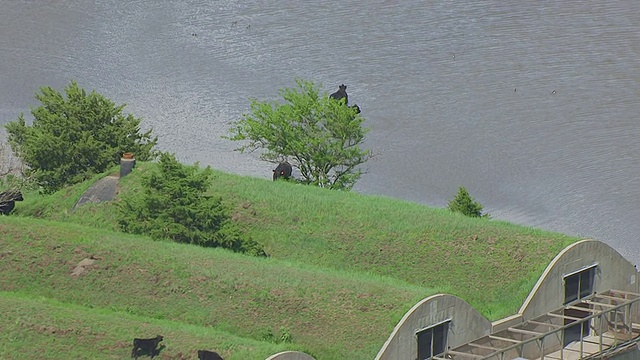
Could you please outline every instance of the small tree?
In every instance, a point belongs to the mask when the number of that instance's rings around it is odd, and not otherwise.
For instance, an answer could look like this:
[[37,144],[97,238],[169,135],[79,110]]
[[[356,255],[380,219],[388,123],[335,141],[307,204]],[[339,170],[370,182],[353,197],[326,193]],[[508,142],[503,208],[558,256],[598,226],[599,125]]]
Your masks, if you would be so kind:
[[448,208],[450,211],[462,213],[464,215],[471,217],[489,217],[489,214],[482,214],[483,206],[477,202],[471,197],[466,188],[460,186],[457,194],[455,198],[448,203]]
[[41,93],[34,96],[43,104],[31,110],[34,119],[32,127],[27,125],[23,114],[16,120],[6,125],[10,144],[14,153],[28,166],[27,172],[33,175],[35,181],[48,193],[56,191],[65,186],[82,181],[118,163],[123,152],[133,152],[137,159],[143,161],[154,159],[157,153],[152,150],[157,142],[157,137],[151,138],[151,130],[145,133],[140,133],[140,120],[130,115],[123,115],[124,105],[117,106],[111,101],[94,91],[88,94],[73,81],[65,88],[66,98],[59,92],[49,87],[41,88]]
[[362,172],[359,166],[371,157],[371,152],[360,148],[368,129],[362,127],[364,120],[358,113],[356,109],[345,106],[344,102],[331,99],[325,94],[320,95],[318,89],[311,81],[295,80],[299,88],[293,89],[286,88],[279,91],[285,102],[284,104],[251,99],[251,112],[235,123],[231,130],[230,140],[249,142],[236,150],[242,151],[262,149],[261,158],[274,163],[286,159],[299,169],[304,182],[331,189],[350,190],[360,177]]
[[221,199],[204,195],[210,185],[211,167],[200,170],[198,166],[186,166],[179,163],[173,155],[164,153],[159,158],[160,171],[154,172],[142,179],[143,192],[126,197],[118,205],[119,211],[118,222],[124,231],[139,234],[146,234],[155,239],[169,239],[177,242],[194,244],[209,247],[223,247],[239,252],[264,255],[261,246],[253,240],[244,238],[230,219],[229,211],[222,203]]

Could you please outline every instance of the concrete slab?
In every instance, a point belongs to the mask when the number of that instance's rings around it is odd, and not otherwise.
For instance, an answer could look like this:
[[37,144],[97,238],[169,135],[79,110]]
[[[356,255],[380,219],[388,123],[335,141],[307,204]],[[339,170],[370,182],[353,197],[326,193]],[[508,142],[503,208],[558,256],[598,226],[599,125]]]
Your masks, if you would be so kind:
[[73,208],[73,210],[84,204],[88,202],[97,203],[101,202],[110,201],[114,199],[117,192],[117,184],[120,176],[110,175],[99,180],[88,189],[85,192],[76,203]]

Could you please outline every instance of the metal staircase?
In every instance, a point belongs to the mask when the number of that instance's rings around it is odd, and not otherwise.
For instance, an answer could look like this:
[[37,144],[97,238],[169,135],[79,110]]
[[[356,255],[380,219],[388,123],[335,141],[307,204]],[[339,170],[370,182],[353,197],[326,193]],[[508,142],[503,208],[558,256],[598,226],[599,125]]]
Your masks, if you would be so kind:
[[640,341],[640,316],[640,294],[616,290],[608,290],[601,293],[593,294],[575,301],[555,310],[503,330],[499,331],[446,351],[432,359],[445,360],[451,359],[462,360],[470,359],[477,360],[506,360],[517,359],[564,360],[585,359],[605,353],[630,343]]

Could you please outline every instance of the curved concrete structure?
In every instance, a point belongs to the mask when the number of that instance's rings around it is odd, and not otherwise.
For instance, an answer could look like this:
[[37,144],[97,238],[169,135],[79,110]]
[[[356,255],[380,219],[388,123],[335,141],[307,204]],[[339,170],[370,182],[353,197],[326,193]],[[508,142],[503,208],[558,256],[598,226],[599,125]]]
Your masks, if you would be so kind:
[[638,273],[634,266],[614,249],[605,243],[596,240],[588,239],[577,242],[566,247],[552,260],[543,273],[520,309],[521,321],[525,321],[563,306],[565,292],[563,278],[568,275],[593,266],[596,266],[594,288],[595,292],[614,289],[639,293]]
[[420,330],[447,321],[451,321],[447,334],[447,343],[450,348],[466,343],[490,333],[492,326],[490,321],[485,318],[465,301],[453,295],[437,294],[424,299],[412,307],[399,322],[377,355],[375,360],[415,359],[417,352],[417,346],[416,333]]
[[266,359],[267,360],[314,360],[316,359],[306,353],[295,351],[286,351],[284,352],[278,353],[271,356]]
[[[446,349],[456,349],[443,358],[456,358],[456,354],[467,353],[476,355],[478,343],[485,343],[497,348],[488,335],[507,331],[509,336],[517,336],[513,340],[521,341],[522,334],[517,332],[517,327],[542,316],[559,309],[566,309],[565,302],[575,303],[580,297],[598,295],[605,299],[610,298],[611,289],[617,292],[637,296],[640,292],[640,274],[636,267],[610,246],[597,240],[587,239],[571,244],[561,251],[549,264],[529,294],[518,313],[491,323],[464,301],[454,296],[442,294],[431,296],[421,301],[409,310],[395,328],[377,355],[376,360],[415,359],[418,352],[418,333],[422,337],[421,344],[428,347],[436,343],[436,333],[439,344],[446,343]],[[553,351],[554,346],[561,350],[563,345],[558,338],[549,337],[543,346]],[[523,354],[539,354],[539,345],[535,343],[527,344],[520,349]],[[629,308],[628,321],[640,324],[640,308]],[[592,319],[591,327],[600,328],[596,319]],[[562,320],[559,318],[552,324],[562,326]],[[425,334],[432,334],[432,340]],[[576,336],[572,332],[566,336]],[[467,345],[473,341],[475,346]]]

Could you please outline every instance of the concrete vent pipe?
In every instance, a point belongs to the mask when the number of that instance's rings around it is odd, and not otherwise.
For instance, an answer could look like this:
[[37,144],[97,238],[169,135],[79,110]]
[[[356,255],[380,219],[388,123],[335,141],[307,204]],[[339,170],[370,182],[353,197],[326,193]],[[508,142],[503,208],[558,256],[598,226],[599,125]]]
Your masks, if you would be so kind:
[[121,178],[125,176],[131,172],[135,165],[136,161],[133,155],[133,153],[128,153],[128,152],[123,154],[120,160],[120,178]]

